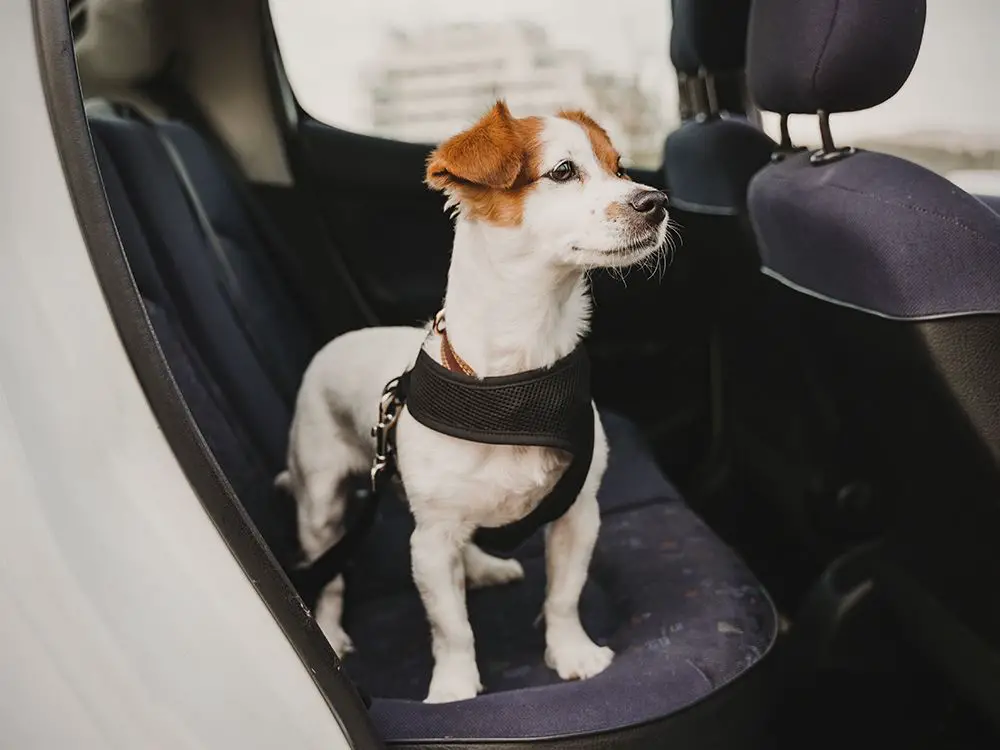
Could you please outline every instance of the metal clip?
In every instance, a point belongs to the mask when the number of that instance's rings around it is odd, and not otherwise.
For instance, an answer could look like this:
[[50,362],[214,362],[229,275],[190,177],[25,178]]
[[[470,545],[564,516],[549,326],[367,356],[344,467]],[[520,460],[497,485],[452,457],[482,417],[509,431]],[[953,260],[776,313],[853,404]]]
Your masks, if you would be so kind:
[[402,403],[398,396],[399,378],[394,378],[384,388],[379,404],[378,421],[371,431],[371,435],[375,440],[375,453],[370,472],[372,491],[376,490],[377,480],[379,476],[388,466],[394,452],[394,447],[390,434],[395,426],[402,408]]

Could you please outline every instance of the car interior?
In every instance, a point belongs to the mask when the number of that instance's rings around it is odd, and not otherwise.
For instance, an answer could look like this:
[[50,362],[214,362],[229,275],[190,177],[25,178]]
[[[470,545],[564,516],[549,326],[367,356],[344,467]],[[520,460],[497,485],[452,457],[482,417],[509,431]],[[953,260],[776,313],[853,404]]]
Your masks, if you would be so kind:
[[[683,239],[663,277],[593,275],[595,314],[589,339],[594,395],[608,436],[611,460],[599,496],[603,524],[581,606],[587,630],[617,653],[611,668],[588,681],[562,682],[543,662],[544,637],[536,621],[546,588],[541,532],[515,552],[527,572],[523,583],[468,593],[485,693],[467,702],[423,704],[432,665],[428,626],[409,570],[411,518],[402,499],[386,489],[374,528],[348,566],[345,626],[357,645],[339,673],[383,743],[398,747],[753,748],[884,746],[986,748],[1000,739],[1000,605],[997,600],[1000,469],[1000,273],[992,263],[1000,246],[999,201],[971,195],[920,165],[839,142],[829,114],[873,108],[899,91],[919,54],[926,14],[924,0],[671,0],[670,59],[678,74],[682,124],[666,138],[662,169],[628,169],[632,178],[666,191]],[[441,198],[423,185],[425,159],[434,144],[414,144],[350,132],[317,120],[300,106],[286,76],[267,2],[249,0],[70,0],[66,9],[92,151],[123,255],[157,347],[130,356],[163,358],[192,423],[273,565],[287,574],[301,563],[293,500],[273,483],[284,466],[295,394],[309,360],[331,337],[370,325],[419,325],[432,318],[444,293],[452,229]],[[817,117],[824,143],[818,151],[771,139],[760,127],[759,111]],[[354,505],[373,501],[362,476],[351,498]],[[271,608],[311,606],[292,593]],[[341,664],[330,648],[312,657]]]

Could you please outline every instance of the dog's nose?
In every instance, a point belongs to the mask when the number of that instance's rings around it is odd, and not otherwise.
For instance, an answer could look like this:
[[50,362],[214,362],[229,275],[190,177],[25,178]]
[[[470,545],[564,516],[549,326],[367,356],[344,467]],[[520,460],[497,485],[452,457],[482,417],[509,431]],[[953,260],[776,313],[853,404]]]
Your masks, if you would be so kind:
[[667,197],[663,192],[654,190],[649,190],[640,192],[632,196],[629,202],[632,208],[643,215],[646,220],[650,223],[658,223],[663,220],[666,211]]

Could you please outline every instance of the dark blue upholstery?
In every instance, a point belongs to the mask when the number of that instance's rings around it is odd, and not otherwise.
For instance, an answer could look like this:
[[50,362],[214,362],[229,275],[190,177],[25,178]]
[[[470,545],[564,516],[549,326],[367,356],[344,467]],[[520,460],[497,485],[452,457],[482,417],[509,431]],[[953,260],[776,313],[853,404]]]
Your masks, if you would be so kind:
[[[187,128],[188,137],[177,138],[176,148],[184,155],[222,242],[253,299],[261,302],[259,321],[241,321],[220,288],[219,274],[208,245],[156,136],[142,123],[93,116],[91,126],[95,140],[103,142],[106,163],[113,164],[147,239],[151,262],[163,283],[166,295],[223,392],[232,399],[234,409],[246,423],[248,433],[264,457],[269,474],[275,475],[284,465],[292,395],[283,383],[277,383],[261,362],[247,338],[244,326],[250,323],[265,335],[274,353],[272,360],[287,365],[289,382],[297,381],[311,354],[311,345],[302,338],[307,325],[294,322],[288,311],[291,306],[273,282],[277,275],[266,271],[266,253],[253,239],[248,218],[232,198],[232,192],[226,189],[224,173],[205,150],[203,142]],[[176,138],[182,126],[166,126]]]
[[926,0],[753,0],[750,18],[747,57],[748,81],[752,97],[761,108],[781,113],[849,112],[873,107],[889,99],[899,90],[911,72],[921,44],[926,13]]
[[764,132],[743,118],[717,118],[704,121],[689,121],[668,136],[665,149],[666,181],[672,205],[690,213],[723,215],[737,215],[745,211],[747,186],[755,173],[769,161],[776,145]]
[[[766,268],[785,285],[832,304],[781,291],[778,295],[788,303],[785,325],[814,367],[816,391],[822,392],[836,429],[830,466],[847,467],[870,483],[881,507],[880,535],[885,540],[872,574],[902,631],[954,686],[1000,724],[998,617],[986,571],[1000,570],[996,560],[997,496],[1000,479],[997,369],[1000,364],[1000,214],[939,175],[903,160],[878,153],[827,150],[815,165],[803,153],[763,169],[750,185],[749,208]],[[903,85],[918,51],[925,11],[922,0],[755,0],[750,47],[751,87],[764,107],[786,112],[843,111],[878,105]]]
[[346,626],[359,650],[345,661],[348,672],[375,696],[371,712],[387,740],[402,741],[420,738],[503,739],[516,727],[518,737],[529,738],[602,731],[638,724],[688,707],[752,668],[770,649],[776,633],[775,613],[769,598],[742,562],[687,508],[676,491],[656,469],[634,428],[623,418],[606,413],[601,416],[612,447],[608,471],[599,496],[603,514],[602,530],[580,609],[586,626],[595,639],[616,649],[616,660],[606,672],[586,682],[563,682],[543,664],[544,627],[535,624],[545,593],[544,547],[539,533],[516,554],[526,568],[525,582],[469,593],[469,607],[485,694],[472,701],[440,705],[423,705],[432,666],[429,632],[422,606],[409,574],[408,536],[413,522],[400,501],[385,503],[377,533],[347,574]]
[[[794,155],[761,171],[751,183],[748,201],[765,271],[795,289],[833,302],[890,318],[922,319],[1000,311],[1000,277],[995,266],[1000,244],[1000,216],[944,178],[914,164],[884,154],[861,152],[830,163],[812,165],[806,152]],[[873,106],[890,97],[902,86],[919,52],[926,9],[923,0],[827,0],[803,4],[790,0],[760,0],[753,4],[748,62],[751,88],[761,106],[780,112],[848,111]]]
[[[127,190],[111,153],[101,136],[101,123],[93,128],[95,149],[106,193],[113,208],[117,230],[127,248],[129,264],[164,355],[191,411],[196,417],[200,429],[238,497],[255,524],[263,533],[276,558],[284,565],[291,565],[300,558],[293,503],[275,490],[269,462],[244,428],[245,422],[205,363],[186,332],[170,293],[161,276],[152,249],[154,243],[133,207],[134,194]],[[175,217],[181,222],[191,222],[185,211]]]
[[747,23],[751,0],[672,0],[670,51],[671,62],[678,73],[696,75],[701,67],[714,72],[740,71],[744,68],[746,53]]
[[925,318],[1000,311],[1000,216],[980,201],[929,170],[894,157],[870,152],[861,152],[838,162],[818,167],[810,164],[808,154],[798,154],[761,171],[750,185],[749,206],[765,269],[788,284],[814,295],[881,315],[898,318]]
[[[544,593],[541,533],[519,551],[529,573],[525,583],[470,594],[470,606],[488,694],[468,703],[429,707],[420,702],[429,677],[430,657],[425,617],[412,585],[408,562],[410,515],[398,497],[385,497],[376,529],[350,568],[346,623],[360,650],[346,662],[349,673],[375,696],[371,715],[387,740],[491,737],[516,739],[612,729],[665,717],[725,687],[766,655],[776,634],[775,612],[767,595],[739,559],[690,512],[664,477],[634,428],[619,416],[603,415],[612,455],[600,497],[605,519],[583,605],[584,617],[592,631],[620,651],[616,663],[597,679],[565,684],[542,665],[541,631],[532,626]],[[289,567],[298,555],[291,501],[273,490],[273,477],[283,462],[292,402],[264,368],[220,286],[209,246],[149,125],[96,115],[90,120],[100,168],[122,242],[161,349],[200,429],[245,508],[281,562]],[[198,135],[179,124],[164,124],[185,160],[205,206],[260,314],[253,324],[298,380],[311,352],[293,300],[270,269],[267,252],[227,174]]]

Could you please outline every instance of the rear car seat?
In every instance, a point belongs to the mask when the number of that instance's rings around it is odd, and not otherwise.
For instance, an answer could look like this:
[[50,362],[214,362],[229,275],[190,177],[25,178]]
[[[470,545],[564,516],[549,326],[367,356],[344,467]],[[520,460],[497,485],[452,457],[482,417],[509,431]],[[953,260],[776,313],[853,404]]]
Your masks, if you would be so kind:
[[1000,438],[998,370],[1000,366],[1000,215],[941,175],[905,159],[836,142],[829,115],[870,110],[893,98],[907,82],[920,54],[929,4],[924,0],[754,0],[749,34],[749,80],[756,100],[767,111],[818,116],[823,145],[767,166],[751,182],[748,202],[767,277],[788,303],[787,327],[823,378],[845,436],[838,459],[866,477],[883,521],[882,543],[871,562],[873,580],[904,635],[1000,728],[1000,613],[995,594],[1000,583],[1000,504]]
[[[524,584],[469,593],[486,694],[469,702],[423,705],[431,664],[427,624],[408,571],[410,516],[398,498],[383,502],[375,529],[348,571],[347,627],[359,649],[344,661],[349,674],[373,695],[371,714],[386,741],[411,746],[564,738],[590,746],[594,740],[643,747],[671,740],[678,748],[755,747],[767,723],[777,617],[770,598],[741,560],[693,514],[657,467],[634,427],[619,415],[602,414],[610,445],[610,464],[600,495],[604,521],[582,607],[588,631],[617,650],[617,659],[605,673],[585,682],[561,682],[543,663],[543,631],[533,626],[544,594],[544,563],[540,533],[517,553],[527,570]],[[286,570],[298,557],[291,502],[274,491],[272,481],[283,462],[293,401],[287,382],[296,383],[316,347],[293,297],[275,271],[267,234],[258,229],[263,220],[199,133],[177,122],[150,123],[93,106],[89,111],[92,135],[109,202],[134,276],[170,367],[206,440],[261,533]],[[220,277],[220,265],[159,137],[166,135],[178,152],[255,316],[243,321]]]

